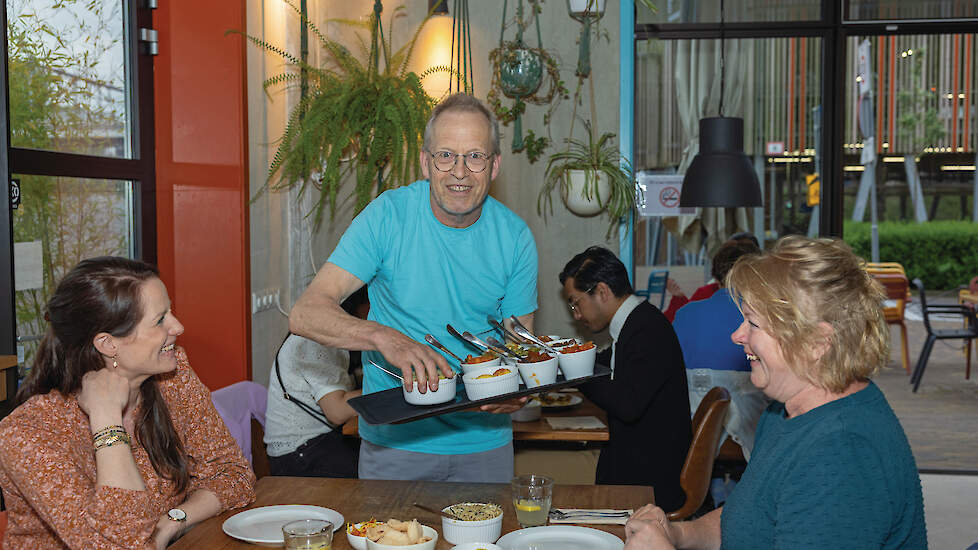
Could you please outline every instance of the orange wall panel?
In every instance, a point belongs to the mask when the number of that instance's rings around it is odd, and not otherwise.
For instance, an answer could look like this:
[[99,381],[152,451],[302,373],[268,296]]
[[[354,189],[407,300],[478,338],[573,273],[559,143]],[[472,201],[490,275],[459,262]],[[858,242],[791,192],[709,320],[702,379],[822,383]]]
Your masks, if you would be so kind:
[[154,62],[154,82],[157,154],[157,207],[158,263],[174,304],[174,311],[187,329],[178,342],[187,348],[191,363],[204,383],[212,390],[250,377],[250,304],[248,211],[247,135],[244,42],[237,36],[224,36],[228,28],[245,28],[245,6],[242,0],[211,0],[207,2],[162,2],[154,14],[154,24],[159,33],[159,53]]

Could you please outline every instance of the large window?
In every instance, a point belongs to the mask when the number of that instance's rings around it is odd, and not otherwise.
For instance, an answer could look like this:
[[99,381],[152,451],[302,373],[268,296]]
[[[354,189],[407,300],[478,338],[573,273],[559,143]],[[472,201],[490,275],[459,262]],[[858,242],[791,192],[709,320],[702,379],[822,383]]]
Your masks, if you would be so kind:
[[[139,28],[149,29],[151,16],[135,0],[117,1],[57,0],[5,0],[2,9],[7,37],[2,47],[8,65],[0,97],[10,117],[2,120],[5,152],[0,171],[6,174],[0,227],[0,254],[13,269],[0,274],[11,294],[0,297],[0,354],[19,354],[22,375],[30,365],[36,344],[45,329],[44,306],[64,272],[83,258],[111,254],[155,260],[154,156],[153,151],[151,58],[136,51],[141,46]],[[8,185],[19,191],[19,205],[11,204]]]

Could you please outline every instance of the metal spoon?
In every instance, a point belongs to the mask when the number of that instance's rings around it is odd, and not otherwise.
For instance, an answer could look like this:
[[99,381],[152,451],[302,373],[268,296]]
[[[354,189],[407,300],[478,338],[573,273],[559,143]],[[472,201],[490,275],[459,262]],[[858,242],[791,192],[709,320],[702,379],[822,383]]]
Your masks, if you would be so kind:
[[507,328],[506,329],[505,325],[497,321],[491,317],[487,317],[488,323],[495,328],[501,331],[512,339],[516,342],[519,343],[524,340],[524,339],[515,334]]
[[480,346],[469,340],[465,338],[462,334],[449,324],[446,324],[446,328],[449,334],[467,343],[471,346],[483,353],[488,348],[485,346]]
[[511,318],[514,324],[513,329],[518,335],[536,344],[553,354],[559,354],[559,352],[545,343],[534,335],[520,323],[515,316]]
[[389,375],[399,380],[404,383],[403,377],[381,366],[372,360],[369,360],[369,363],[375,367],[383,371]]
[[520,359],[517,355],[504,346],[497,346],[493,344],[484,342],[467,331],[463,333],[463,337],[469,339],[475,343],[485,346],[487,350],[489,350],[499,355],[501,355],[515,359]]
[[459,518],[442,510],[437,510],[433,508],[414,502],[413,506],[432,513],[440,515],[449,519],[455,520],[459,520]]
[[430,334],[426,334],[425,339],[429,344],[437,349],[442,351],[450,355],[461,363],[464,362],[461,358],[452,352],[446,347],[440,343],[437,339]]
[[516,351],[509,348],[503,343],[490,336],[486,338],[486,342],[490,345],[499,348],[507,350],[508,356],[512,357],[516,359],[521,359],[526,356]]

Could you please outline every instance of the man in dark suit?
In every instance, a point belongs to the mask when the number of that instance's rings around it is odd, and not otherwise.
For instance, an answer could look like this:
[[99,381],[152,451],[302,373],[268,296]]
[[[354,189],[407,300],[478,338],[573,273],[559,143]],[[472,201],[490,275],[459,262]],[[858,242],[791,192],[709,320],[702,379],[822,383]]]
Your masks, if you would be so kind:
[[594,245],[573,258],[558,276],[573,317],[595,333],[608,329],[613,340],[612,346],[597,356],[597,361],[613,368],[612,376],[591,381],[581,386],[581,392],[608,413],[610,440],[600,453],[595,480],[599,484],[624,484],[653,486],[656,504],[666,511],[676,510],[684,503],[685,496],[679,485],[679,478],[692,437],[686,375],[681,348],[672,326],[659,309],[634,294],[624,265],[610,250]]

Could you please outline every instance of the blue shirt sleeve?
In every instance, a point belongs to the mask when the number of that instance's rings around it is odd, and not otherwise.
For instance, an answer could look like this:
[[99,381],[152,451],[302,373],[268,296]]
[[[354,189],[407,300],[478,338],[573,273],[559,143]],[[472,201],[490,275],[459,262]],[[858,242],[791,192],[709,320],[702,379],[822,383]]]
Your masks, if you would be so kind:
[[390,249],[382,229],[388,213],[389,200],[382,195],[375,199],[357,216],[353,220],[327,261],[345,270],[368,285],[381,268],[386,250]]
[[501,306],[501,311],[504,317],[526,315],[534,312],[538,309],[537,298],[538,258],[534,237],[528,226],[524,225],[514,244],[515,259],[514,268],[507,283],[504,297]]

